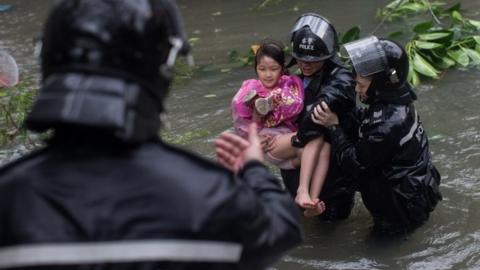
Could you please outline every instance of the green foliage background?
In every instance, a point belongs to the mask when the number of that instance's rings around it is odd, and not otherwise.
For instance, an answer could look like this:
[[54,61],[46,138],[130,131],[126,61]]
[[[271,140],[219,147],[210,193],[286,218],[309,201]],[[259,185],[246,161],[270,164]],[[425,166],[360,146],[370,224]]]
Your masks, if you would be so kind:
[[410,63],[409,81],[416,86],[420,84],[422,77],[426,77],[434,79],[440,79],[443,74],[450,68],[463,68],[480,65],[480,21],[467,18],[461,13],[461,4],[456,4],[450,8],[445,8],[445,4],[441,2],[431,2],[427,0],[397,0],[392,2],[383,9],[378,12],[378,16],[384,20],[392,21],[400,18],[423,14],[429,14],[430,19],[426,21],[419,23],[412,28],[410,33],[392,33],[388,36],[392,38],[398,37],[405,34],[409,36],[409,40],[405,46],[406,51],[409,57]]
[[22,79],[20,83],[13,87],[0,88],[0,146],[5,147],[14,144],[21,143],[26,144],[33,143],[27,135],[27,132],[22,127],[23,122],[37,92],[33,90],[35,82],[33,78],[28,77]]
[[[365,36],[374,34],[386,23],[391,23],[415,16],[420,19],[427,17],[427,19],[413,26],[410,30],[405,32],[399,31],[388,34],[387,37],[396,40],[400,39],[409,41],[405,44],[405,49],[408,55],[410,64],[409,82],[415,86],[420,85],[422,79],[428,78],[433,79],[440,79],[447,70],[453,68],[465,68],[480,65],[480,21],[467,18],[462,14],[461,5],[457,4],[447,8],[444,2],[431,2],[427,0],[396,0],[391,2],[383,8],[377,11],[377,18],[381,21],[372,32],[362,35],[359,26],[353,26],[344,33],[340,34],[339,41],[340,45],[353,41]],[[235,51],[230,54],[232,61],[251,66],[254,58],[253,52],[249,51],[244,56]],[[269,3],[269,1],[263,1],[262,6]],[[290,50],[287,46],[286,51]]]

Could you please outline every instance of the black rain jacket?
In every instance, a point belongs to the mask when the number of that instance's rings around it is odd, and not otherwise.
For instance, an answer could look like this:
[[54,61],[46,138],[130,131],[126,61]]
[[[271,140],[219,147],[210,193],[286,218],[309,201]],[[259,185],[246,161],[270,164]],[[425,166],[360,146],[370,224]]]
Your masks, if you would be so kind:
[[20,245],[54,243],[78,243],[104,241],[150,240],[166,239],[179,240],[207,240],[241,244],[242,248],[240,263],[181,263],[173,261],[167,262],[135,262],[123,264],[110,263],[99,265],[48,267],[35,269],[208,269],[260,269],[276,261],[284,252],[300,243],[301,239],[298,210],[290,197],[281,187],[278,180],[259,162],[248,163],[238,177],[215,164],[156,140],[134,145],[126,145],[113,139],[87,141],[63,139],[53,141],[44,149],[3,167],[0,171],[0,254],[3,249]]
[[417,227],[425,222],[441,197],[439,189],[440,179],[439,173],[432,163],[427,136],[412,103],[406,105],[377,102],[373,104],[359,116],[361,121],[358,140],[353,141],[346,136],[342,128],[338,128],[330,134],[332,139],[337,159],[343,170],[359,180],[359,188],[365,205],[372,215],[376,226],[380,229],[405,231]]
[[357,126],[355,118],[356,102],[354,89],[355,85],[354,81],[352,77],[352,73],[343,67],[328,62],[328,64],[323,71],[317,74],[311,81],[305,89],[304,107],[298,119],[299,127],[296,136],[301,146],[306,145],[309,141],[322,135],[329,135],[325,128],[314,123],[310,117],[315,107],[323,101],[328,105],[330,109],[338,115],[344,128],[347,132],[351,132]]

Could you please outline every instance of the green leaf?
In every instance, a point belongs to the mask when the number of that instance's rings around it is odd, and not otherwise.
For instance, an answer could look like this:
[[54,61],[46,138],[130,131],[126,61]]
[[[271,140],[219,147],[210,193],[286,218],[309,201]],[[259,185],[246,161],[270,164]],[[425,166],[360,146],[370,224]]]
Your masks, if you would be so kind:
[[455,61],[450,58],[451,57],[446,56],[446,57],[441,58],[441,64],[442,68],[447,69],[454,66],[455,65]]
[[412,72],[411,81],[410,79],[411,84],[415,86],[416,87],[420,85],[420,77],[416,71],[414,71]]
[[440,134],[435,134],[437,135],[432,135],[434,136],[427,138],[431,141],[436,140],[439,140],[444,138],[447,136]]
[[449,50],[447,53],[452,59],[460,65],[464,67],[468,66],[469,62],[469,57],[467,53],[461,50]]
[[471,63],[474,65],[479,65],[480,63],[480,53],[476,51],[469,48],[462,48],[462,49],[468,56],[471,60]]
[[431,21],[427,21],[418,24],[414,26],[413,31],[420,34],[422,33],[426,33],[427,31],[428,30],[433,27],[433,23]]
[[417,3],[408,3],[410,4],[405,4],[400,6],[397,10],[400,11],[420,12],[428,8],[424,5]]
[[455,21],[459,22],[463,22],[464,19],[462,15],[458,11],[454,10],[453,12],[452,10],[452,17],[454,20]]
[[404,35],[405,34],[401,31],[394,31],[396,32],[389,33],[387,37],[391,39],[396,39]]
[[414,70],[413,63],[412,59],[409,56],[410,61],[409,68],[409,72],[407,78],[407,79],[412,85],[417,86],[420,84],[420,79],[418,73]]
[[393,1],[384,8],[388,9],[392,9],[396,8],[398,4],[402,1],[404,0],[396,0],[394,1]]
[[191,45],[192,44],[198,41],[199,40],[201,39],[198,37],[191,37],[193,38],[189,38],[188,41]]
[[478,45],[479,43],[480,45],[480,36],[472,36],[472,37]]
[[414,70],[418,72],[419,73],[432,78],[438,79],[438,75],[439,71],[438,71],[426,60],[420,55],[416,52],[413,56],[413,64]]
[[470,20],[467,20],[470,24],[477,28],[477,30],[480,30],[480,21],[474,20],[468,19]]
[[429,41],[442,39],[443,38],[450,37],[452,36],[452,32],[448,32],[450,31],[446,32],[437,32],[425,34],[419,34],[418,37],[421,40]]
[[341,43],[343,44],[359,39],[360,35],[360,28],[357,26],[355,26],[351,28],[342,36]]
[[437,7],[447,5],[443,2],[430,2],[430,5],[433,7]]
[[414,40],[414,45],[419,48],[422,49],[430,50],[438,48],[443,47],[443,45],[438,43],[433,42],[429,42],[417,40],[415,42]]

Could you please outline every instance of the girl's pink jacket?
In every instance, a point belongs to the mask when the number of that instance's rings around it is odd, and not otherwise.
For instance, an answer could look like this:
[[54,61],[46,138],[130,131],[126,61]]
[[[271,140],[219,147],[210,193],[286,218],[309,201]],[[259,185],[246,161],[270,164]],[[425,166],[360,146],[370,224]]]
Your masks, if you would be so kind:
[[244,101],[245,96],[252,90],[256,92],[258,97],[264,97],[273,96],[273,110],[262,118],[262,122],[259,126],[259,129],[266,128],[285,127],[291,130],[292,132],[298,130],[295,121],[303,108],[304,92],[302,80],[296,76],[282,75],[278,83],[277,87],[272,90],[266,89],[258,79],[252,79],[244,81],[232,101],[232,115],[234,127],[237,133],[243,136],[245,135],[249,125],[252,121],[252,113],[253,107],[248,105],[253,103],[246,104]]

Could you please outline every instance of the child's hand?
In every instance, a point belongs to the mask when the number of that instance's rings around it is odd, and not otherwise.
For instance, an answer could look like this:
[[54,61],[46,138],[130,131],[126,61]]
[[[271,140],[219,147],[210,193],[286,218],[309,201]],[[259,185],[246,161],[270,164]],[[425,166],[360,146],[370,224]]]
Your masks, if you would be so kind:
[[269,150],[270,140],[271,142],[272,138],[270,135],[262,135],[258,137],[260,137],[260,141],[262,148],[263,152],[268,152]]
[[267,141],[265,142],[266,146],[265,145],[264,152],[266,153],[271,151],[277,147],[277,143],[276,138],[278,137],[274,136],[269,136]]

